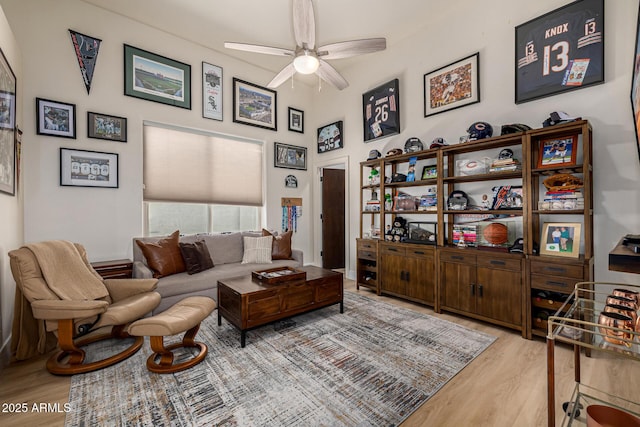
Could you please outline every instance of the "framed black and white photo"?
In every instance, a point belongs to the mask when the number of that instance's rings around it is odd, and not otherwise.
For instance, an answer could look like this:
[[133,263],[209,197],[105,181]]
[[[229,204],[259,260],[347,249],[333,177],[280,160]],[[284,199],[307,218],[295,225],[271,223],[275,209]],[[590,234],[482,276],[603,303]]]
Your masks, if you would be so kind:
[[203,112],[203,117],[206,118],[222,121],[223,119],[223,68],[218,66],[204,62],[202,62]]
[[515,27],[515,104],[521,103],[568,91],[574,90],[604,82],[604,0],[578,0]]
[[101,139],[122,142],[127,142],[127,118],[114,116],[92,112],[87,112],[88,137],[91,138]]
[[317,135],[317,152],[322,153],[344,148],[343,131],[343,121],[338,121],[328,125],[318,128]]
[[90,187],[118,188],[118,154],[84,150],[80,150],[65,148],[60,148],[60,186],[67,186]]
[[16,184],[16,169],[18,165],[17,161],[16,150],[16,77],[3,51],[0,48],[0,192],[15,196]]
[[277,92],[233,77],[233,122],[241,123],[249,125],[277,131]]
[[301,133],[304,133],[304,112],[295,108],[289,107],[288,110],[289,114],[288,121],[288,130]]
[[181,62],[125,44],[124,49],[124,79],[125,85],[124,94],[130,96],[187,109],[191,109],[191,66]]
[[274,145],[274,166],[280,168],[307,170],[307,148],[275,142]]
[[363,116],[364,138],[365,142],[400,133],[400,118],[399,79],[395,79],[363,94]]
[[638,18],[636,29],[636,40],[633,61],[633,66],[631,88],[630,98],[632,107],[633,121],[639,158],[640,160],[640,9],[638,12]]
[[472,104],[480,102],[479,65],[479,53],[474,54],[432,71],[424,75],[424,117],[433,115]]
[[70,138],[76,139],[76,118],[75,105],[73,104],[49,100],[40,98],[36,98],[37,120],[37,134]]

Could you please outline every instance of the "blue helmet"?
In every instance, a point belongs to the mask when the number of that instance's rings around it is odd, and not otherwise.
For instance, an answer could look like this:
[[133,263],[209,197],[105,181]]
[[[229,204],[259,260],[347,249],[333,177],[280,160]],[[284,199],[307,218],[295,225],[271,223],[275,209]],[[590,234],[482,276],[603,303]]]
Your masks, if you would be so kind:
[[468,132],[470,141],[475,140],[487,138],[491,137],[493,133],[493,128],[489,123],[485,122],[475,122],[469,127]]

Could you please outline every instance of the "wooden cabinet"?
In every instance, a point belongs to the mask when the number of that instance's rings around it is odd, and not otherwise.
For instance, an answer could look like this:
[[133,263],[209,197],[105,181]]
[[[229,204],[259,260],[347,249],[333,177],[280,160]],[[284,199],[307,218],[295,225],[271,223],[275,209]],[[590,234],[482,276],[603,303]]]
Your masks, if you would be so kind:
[[435,302],[435,291],[437,279],[435,264],[435,247],[400,243],[380,242],[380,257],[381,261],[380,270],[380,293],[402,297],[414,301],[434,306]]
[[105,279],[113,279],[132,278],[132,274],[133,262],[128,259],[119,259],[121,260],[116,260],[96,262],[91,263],[92,267]]
[[378,243],[378,239],[357,239],[356,268],[356,287],[358,290],[360,286],[364,286],[373,290],[377,293],[379,293]]

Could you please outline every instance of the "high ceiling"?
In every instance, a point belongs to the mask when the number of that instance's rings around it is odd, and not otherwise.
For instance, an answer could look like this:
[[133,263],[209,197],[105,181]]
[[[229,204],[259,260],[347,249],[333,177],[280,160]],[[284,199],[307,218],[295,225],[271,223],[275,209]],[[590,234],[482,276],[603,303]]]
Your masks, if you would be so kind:
[[[224,41],[266,45],[293,49],[295,44],[292,26],[292,0],[81,0],[194,42],[276,73],[289,63],[289,58],[236,51],[223,48]],[[444,7],[441,0],[313,0],[316,22],[316,40],[319,45],[354,39],[377,37],[386,37],[388,47],[428,25],[429,21],[436,19],[434,13],[444,8],[449,8],[460,0],[446,1]],[[357,57],[329,61],[340,72],[364,57]]]

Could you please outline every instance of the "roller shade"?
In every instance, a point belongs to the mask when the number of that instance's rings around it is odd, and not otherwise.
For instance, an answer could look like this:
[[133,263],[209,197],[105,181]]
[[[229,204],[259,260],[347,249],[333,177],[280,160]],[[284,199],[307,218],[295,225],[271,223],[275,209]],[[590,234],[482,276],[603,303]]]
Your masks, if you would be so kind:
[[254,206],[263,206],[263,146],[261,142],[200,131],[154,124],[145,122],[143,133],[143,180],[144,184],[143,197],[145,201],[183,202]]

